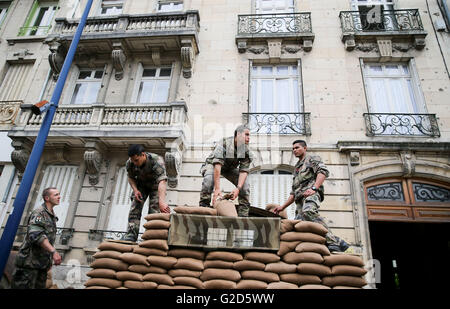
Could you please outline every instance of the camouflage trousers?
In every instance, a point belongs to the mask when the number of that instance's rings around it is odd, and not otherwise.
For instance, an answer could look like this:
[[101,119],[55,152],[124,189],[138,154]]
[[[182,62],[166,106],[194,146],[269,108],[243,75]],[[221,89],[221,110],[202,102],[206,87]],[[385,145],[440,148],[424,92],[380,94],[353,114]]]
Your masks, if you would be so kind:
[[22,268],[18,267],[14,270],[12,284],[11,288],[16,289],[45,289],[46,287],[47,273],[47,269],[36,269]]
[[[214,168],[212,164],[207,164],[202,171],[203,177],[202,187],[200,195],[200,200],[199,205],[205,207],[210,207],[211,201],[211,195],[214,189]],[[242,190],[239,191],[238,200],[237,212],[239,217],[248,217],[250,208],[250,201],[249,203],[250,195],[250,189],[248,183],[248,177],[243,185]],[[239,169],[236,168],[231,170],[223,169],[222,168],[221,175],[232,183],[236,186],[238,185],[239,173]]]
[[320,197],[318,193],[312,195],[305,198],[301,198],[295,202],[296,204],[295,219],[314,222],[319,223],[325,227],[329,232],[325,235],[326,241],[326,246],[334,245],[339,247],[341,240],[340,238],[331,233],[329,228],[325,222],[324,218],[319,215],[320,201]]
[[157,187],[152,190],[145,190],[139,189],[142,195],[142,201],[140,202],[136,199],[133,191],[130,198],[132,202],[130,209],[128,218],[128,222],[127,235],[132,235],[136,240],[138,237],[140,225],[140,221],[142,214],[142,210],[144,206],[146,200],[149,199],[149,203],[148,214],[155,213],[160,213],[159,204],[159,199]]

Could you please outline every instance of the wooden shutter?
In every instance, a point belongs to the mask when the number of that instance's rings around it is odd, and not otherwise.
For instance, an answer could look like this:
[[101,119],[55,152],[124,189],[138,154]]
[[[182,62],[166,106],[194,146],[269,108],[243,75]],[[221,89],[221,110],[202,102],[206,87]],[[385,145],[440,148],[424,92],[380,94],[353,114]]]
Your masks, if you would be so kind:
[[0,86],[0,101],[23,100],[27,92],[26,90],[30,88],[28,83],[31,72],[33,65],[32,63],[27,63],[25,64],[10,64],[7,73]]

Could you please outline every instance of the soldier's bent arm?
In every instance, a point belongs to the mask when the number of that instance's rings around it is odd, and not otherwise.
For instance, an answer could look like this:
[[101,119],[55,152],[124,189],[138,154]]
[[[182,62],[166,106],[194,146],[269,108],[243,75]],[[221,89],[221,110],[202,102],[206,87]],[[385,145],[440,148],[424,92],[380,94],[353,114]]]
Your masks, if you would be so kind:
[[28,228],[28,232],[31,243],[35,243],[36,244],[41,245],[44,240],[49,238],[47,237],[45,226],[42,221],[43,219],[41,215],[34,213],[33,212],[30,219]]
[[222,166],[220,163],[216,163],[215,165],[214,163],[214,177],[213,175],[214,181],[214,190],[216,191],[220,191],[220,182],[221,170]]

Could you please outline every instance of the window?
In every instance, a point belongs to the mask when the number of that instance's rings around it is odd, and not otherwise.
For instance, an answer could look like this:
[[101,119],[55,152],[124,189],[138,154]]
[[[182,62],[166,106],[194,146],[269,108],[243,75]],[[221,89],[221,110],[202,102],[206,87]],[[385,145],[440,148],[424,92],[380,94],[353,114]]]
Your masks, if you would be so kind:
[[99,15],[104,16],[118,15],[122,13],[124,1],[122,0],[103,0],[101,3]]
[[[406,114],[422,114],[427,113],[421,96],[418,82],[412,69],[412,65],[407,63],[363,63],[364,82],[365,82],[369,113]],[[395,134],[396,127],[392,122],[391,126],[386,128],[383,133],[388,135]],[[384,115],[381,120],[382,122],[389,123],[389,115]],[[423,121],[416,117],[418,122]],[[416,135],[421,135],[418,131]]]
[[48,187],[55,187],[59,190],[61,197],[60,204],[53,209],[58,218],[57,227],[64,227],[70,204],[70,200],[75,181],[77,180],[78,167],[70,165],[48,165],[45,169],[43,178],[40,185],[34,208],[38,207],[43,204],[42,191]]
[[398,221],[410,221],[427,222],[431,221],[438,222],[450,222],[450,184],[442,183],[420,178],[392,178],[372,181],[365,184],[365,194],[369,220]]
[[19,36],[28,36],[43,35],[47,35],[51,26],[55,13],[57,9],[57,2],[44,1],[40,1],[36,0],[34,3],[23,27],[20,29]]
[[11,3],[11,1],[4,1],[0,2],[0,28],[2,25],[4,20],[5,20],[8,10],[9,7]]
[[8,101],[23,100],[29,88],[29,79],[31,75],[31,71],[33,67],[33,63],[20,64],[16,63],[8,64],[8,69],[6,74],[0,86],[0,101]]
[[363,31],[371,31],[394,30],[399,28],[396,25],[396,20],[393,11],[394,7],[393,0],[352,0],[352,9],[360,12],[359,20],[355,20],[355,23],[359,25]]
[[[283,204],[289,197],[292,187],[292,179],[293,177],[291,172],[282,170],[268,170],[264,171],[259,171],[255,173],[251,173],[249,176],[250,192],[250,205],[264,209],[265,209],[266,205],[271,204]],[[288,218],[293,220],[295,216],[295,206],[290,205],[287,210]]]
[[168,101],[170,84],[172,69],[171,67],[151,67],[145,68],[140,65],[138,72],[139,79],[137,79],[141,81],[137,82],[138,90],[136,91],[137,95],[136,103],[165,103]]
[[183,10],[183,2],[181,1],[170,1],[160,0],[158,6],[158,12],[168,12],[179,11]]
[[287,13],[293,13],[294,11],[294,0],[256,0],[255,3],[256,14],[266,14]]
[[99,91],[101,87],[101,83],[104,73],[103,69],[92,70],[88,69],[81,69],[79,72],[72,98],[70,104],[92,104],[96,102]]

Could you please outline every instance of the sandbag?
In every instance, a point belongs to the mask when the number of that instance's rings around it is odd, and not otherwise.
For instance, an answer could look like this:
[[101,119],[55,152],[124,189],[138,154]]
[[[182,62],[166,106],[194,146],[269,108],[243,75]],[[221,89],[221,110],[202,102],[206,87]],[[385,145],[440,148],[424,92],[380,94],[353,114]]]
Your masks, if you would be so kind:
[[364,267],[364,263],[362,259],[358,256],[346,254],[335,254],[328,256],[324,257],[324,264],[329,266],[340,265],[352,265],[357,266]]
[[324,236],[328,233],[328,231],[326,227],[319,223],[308,221],[301,221],[297,223],[296,223],[294,227],[294,230],[300,232],[308,232]]
[[148,256],[152,255],[167,256],[168,254],[169,253],[165,250],[157,249],[153,248],[139,247],[135,247],[133,251],[134,253],[143,255]]
[[206,260],[204,263],[204,268],[222,268],[229,269],[233,268],[234,263],[229,261],[217,260]]
[[130,252],[126,253],[122,253],[120,257],[121,260],[131,265],[138,264],[149,266],[150,266],[150,264],[147,260],[147,257],[144,255],[139,254]]
[[201,260],[190,258],[178,258],[177,262],[173,265],[174,270],[175,269],[186,269],[196,271],[201,271],[204,269],[204,265],[203,260]]
[[333,286],[332,289],[363,289],[358,287],[344,286]]
[[267,289],[298,289],[298,286],[292,283],[280,281],[278,282],[272,282],[268,284]]
[[205,256],[205,252],[203,251],[190,249],[178,248],[174,248],[176,249],[171,249],[168,251],[168,255],[171,256],[179,258],[184,257],[188,257],[200,260],[203,260]]
[[279,278],[283,281],[292,283],[297,285],[314,284],[321,284],[321,280],[319,276],[315,275],[309,275],[297,273],[288,273],[284,274],[281,274]]
[[358,266],[348,265],[335,265],[331,267],[332,273],[334,275],[341,275],[358,276],[362,276],[366,274],[367,270],[363,268]]
[[106,250],[104,251],[99,251],[97,252],[92,256],[96,259],[103,258],[107,258],[120,259],[119,256],[123,253],[119,251]]
[[295,252],[290,252],[283,256],[283,261],[290,264],[309,263],[315,263],[320,264],[323,262],[323,258],[320,254],[313,252],[303,252],[299,253]]
[[109,258],[99,258],[101,259],[96,259],[90,266],[95,269],[98,268],[103,268],[112,269],[118,271],[122,271],[127,270],[129,265],[121,260]]
[[148,221],[155,220],[163,220],[170,221],[170,213],[153,213],[145,216],[144,219]]
[[184,269],[172,269],[168,271],[168,273],[169,275],[174,278],[175,277],[193,277],[198,278],[201,276],[202,272],[200,271],[195,271]]
[[168,239],[168,229],[148,229],[142,234],[141,238],[145,240],[152,239]]
[[111,289],[111,288],[104,286],[89,286],[84,289]]
[[308,285],[303,285],[298,288],[300,289],[332,289],[328,286],[317,284],[306,284]]
[[175,213],[185,214],[189,214],[206,215],[217,216],[217,209],[212,208],[210,207],[190,206],[178,206],[174,208]]
[[156,266],[161,267],[165,269],[170,269],[177,263],[177,259],[173,257],[168,256],[164,257],[160,256],[150,256],[146,258],[150,263],[151,266]]
[[282,256],[289,252],[291,252],[295,250],[297,246],[302,242],[300,241],[280,241],[280,247],[277,253],[278,256]]
[[205,281],[204,280],[203,285],[205,289],[236,289],[236,282],[228,280],[218,279],[214,279],[212,280]]
[[293,231],[294,229],[295,224],[296,224],[302,220],[281,219],[280,229],[280,233],[284,233]]
[[157,283],[148,281],[136,281],[128,280],[124,282],[124,286],[127,288],[132,289],[155,289],[158,285]]
[[241,274],[237,271],[232,269],[209,268],[208,268],[203,271],[200,277],[201,281],[206,281],[216,279],[220,279],[238,282],[241,278]]
[[291,273],[295,273],[297,268],[297,265],[285,263],[285,262],[280,261],[280,262],[271,263],[267,264],[264,270],[267,272],[273,272],[279,274]]
[[154,219],[156,220],[151,220],[143,224],[144,228],[149,229],[169,229],[170,227],[170,221],[163,220],[159,219]]
[[99,250],[104,251],[109,250],[114,251],[125,252],[129,252],[133,251],[133,245],[129,244],[122,243],[111,241],[103,241],[98,247]]
[[243,279],[250,279],[268,282],[275,282],[280,281],[279,275],[275,273],[262,271],[256,270],[247,270],[241,272],[241,275]]
[[299,232],[293,231],[291,232],[287,232],[283,234],[281,234],[280,239],[282,241],[295,241],[310,242],[322,244],[325,244],[326,240],[323,236],[317,234],[306,232]]
[[160,274],[152,273],[148,273],[143,276],[143,280],[146,281],[154,282],[160,284],[164,284],[168,285],[173,286],[174,284],[173,278],[167,274]]
[[155,273],[166,274],[167,272],[167,270],[163,268],[155,266],[150,266],[142,265],[136,264],[138,265],[133,265],[129,266],[128,270],[134,272],[140,273],[141,274],[145,274],[151,272]]
[[86,275],[89,277],[94,278],[105,278],[116,279],[116,271],[112,269],[102,268],[96,268],[98,269],[93,269],[89,271]]
[[101,278],[91,278],[86,281],[84,285],[87,287],[92,286],[103,286],[114,289],[119,287],[122,286],[122,281],[116,280],[117,279]]
[[215,202],[214,207],[217,211],[217,215],[221,216],[238,217],[235,204],[232,201],[228,200],[219,200]]
[[163,284],[161,284],[157,286],[157,289],[177,289],[175,290],[184,289],[195,289],[195,287],[184,285],[175,285],[171,286]]
[[135,281],[141,281],[143,280],[143,276],[142,274],[129,271],[120,271],[116,273],[116,278],[119,280],[124,281],[128,280]]
[[243,258],[242,254],[234,252],[224,251],[209,251],[206,256],[206,260],[221,260],[235,262],[242,260],[243,260]]
[[339,276],[327,276],[322,278],[322,282],[323,284],[331,287],[336,286],[345,286],[362,287],[366,285],[367,283],[365,279],[361,277],[351,276],[337,275]]
[[331,268],[325,265],[318,264],[312,263],[299,263],[297,267],[297,271],[302,274],[317,275],[320,277],[327,276],[331,275]]
[[331,255],[330,251],[329,250],[326,246],[326,245],[316,243],[308,242],[300,242],[295,248],[295,252],[315,252],[320,254],[324,256]]
[[267,252],[260,252],[255,251],[251,252],[247,252],[243,255],[246,260],[251,260],[261,262],[266,264],[268,263],[272,263],[280,261],[280,257],[276,254]]
[[249,279],[243,279],[245,280],[240,280],[237,284],[237,289],[266,289],[268,285],[268,283],[263,281]]
[[140,243],[139,246],[142,247],[153,249],[157,249],[167,251],[169,249],[167,240],[159,239],[151,239],[149,240],[145,240]]
[[199,279],[194,277],[190,277],[186,276],[186,277],[181,276],[179,277],[174,277],[173,280],[176,285],[185,285],[194,287],[198,289],[203,289],[204,287],[203,282]]
[[[273,210],[277,207],[281,205],[276,204],[267,204],[265,208],[265,210],[272,212],[273,212]],[[284,219],[287,219],[288,217],[286,209],[284,209],[284,210],[278,213],[278,215]]]
[[250,270],[264,270],[266,265],[263,263],[257,261],[247,260],[244,260],[235,262],[234,261],[233,268],[239,271]]

